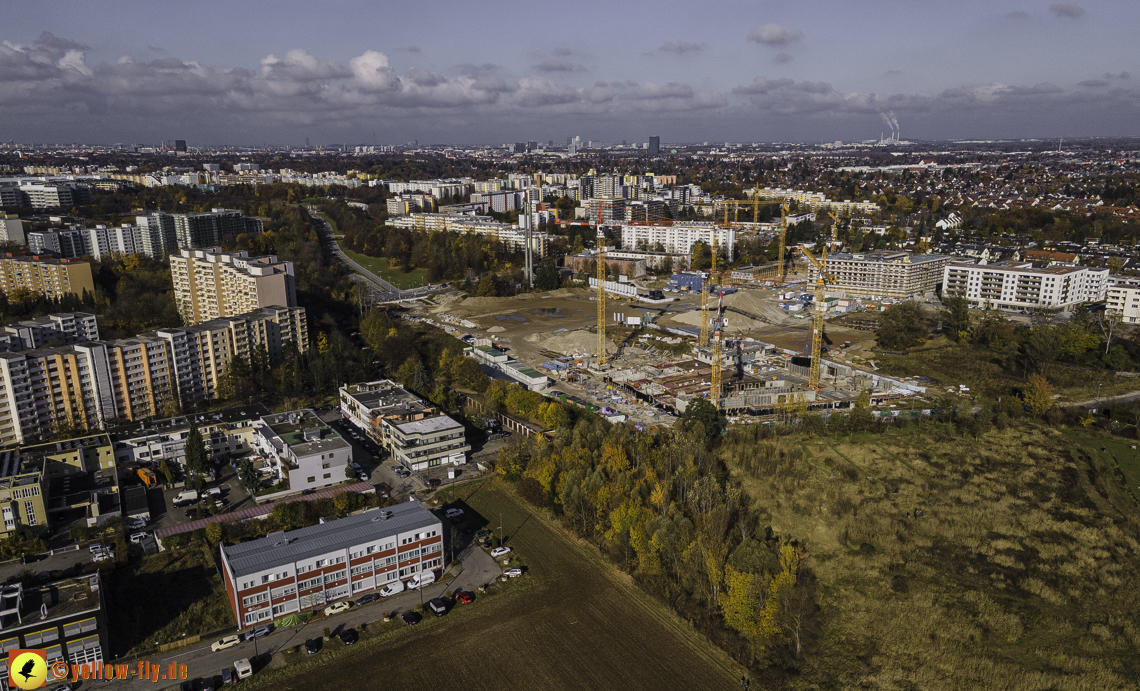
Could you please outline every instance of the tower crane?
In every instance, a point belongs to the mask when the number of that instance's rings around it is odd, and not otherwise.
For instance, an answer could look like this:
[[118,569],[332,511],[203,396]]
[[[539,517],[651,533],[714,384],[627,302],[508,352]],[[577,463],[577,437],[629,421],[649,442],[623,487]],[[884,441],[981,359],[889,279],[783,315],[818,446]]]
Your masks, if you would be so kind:
[[724,293],[720,290],[718,300],[718,306],[713,329],[713,345],[711,349],[711,376],[710,397],[716,410],[721,409],[722,390],[722,373],[721,369],[722,353],[722,339],[724,323],[723,312],[723,301]]
[[[801,251],[815,267],[818,272],[815,290],[811,355],[808,387],[816,390],[820,389],[820,373],[822,342],[824,328],[825,306],[825,290],[826,284],[835,282],[834,276],[830,275],[826,272],[827,243],[823,244],[819,261],[806,247],[800,246]],[[835,240],[837,219],[832,215],[833,222],[831,239]]]

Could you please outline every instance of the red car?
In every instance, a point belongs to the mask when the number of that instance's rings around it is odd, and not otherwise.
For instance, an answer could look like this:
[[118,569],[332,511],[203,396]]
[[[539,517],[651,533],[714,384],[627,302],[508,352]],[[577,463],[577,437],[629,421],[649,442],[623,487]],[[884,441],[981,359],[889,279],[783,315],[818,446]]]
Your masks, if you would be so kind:
[[475,597],[473,593],[464,591],[460,591],[455,594],[456,601],[462,604],[470,604],[474,601]]

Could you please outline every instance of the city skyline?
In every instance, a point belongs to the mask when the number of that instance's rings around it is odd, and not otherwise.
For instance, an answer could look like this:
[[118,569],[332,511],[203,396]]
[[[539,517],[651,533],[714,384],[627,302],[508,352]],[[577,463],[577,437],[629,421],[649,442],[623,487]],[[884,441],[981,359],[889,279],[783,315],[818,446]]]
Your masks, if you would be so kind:
[[125,0],[92,7],[77,3],[10,7],[0,41],[0,139],[27,142],[152,142],[180,138],[197,145],[330,143],[393,144],[409,141],[473,144],[555,140],[579,134],[583,140],[647,142],[651,134],[665,141],[819,141],[876,139],[893,131],[904,139],[1130,136],[1140,123],[1140,67],[1127,47],[1140,7],[1121,3],[957,3],[952,7],[880,3],[856,8],[833,2],[808,7],[771,3],[717,3],[694,21],[692,8],[678,3],[655,5],[652,11],[590,2],[565,9],[534,7],[523,16],[494,2],[475,14],[444,1],[408,7],[344,1],[314,7],[307,4],[158,6]]

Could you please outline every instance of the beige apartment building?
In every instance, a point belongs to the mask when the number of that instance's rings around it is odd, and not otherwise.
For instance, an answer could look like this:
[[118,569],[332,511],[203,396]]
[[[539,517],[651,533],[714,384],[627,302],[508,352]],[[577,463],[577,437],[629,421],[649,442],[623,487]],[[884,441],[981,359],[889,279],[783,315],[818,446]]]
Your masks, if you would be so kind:
[[[876,298],[906,298],[918,296],[935,290],[942,281],[944,269],[951,260],[950,256],[927,254],[915,255],[904,252],[879,250],[862,253],[837,253],[826,255],[825,268],[829,276],[828,292],[852,296],[862,296]],[[809,283],[815,283],[819,272],[813,265],[809,270]]]
[[8,254],[0,258],[0,292],[10,293],[18,289],[26,289],[34,293],[57,299],[67,294],[82,296],[84,290],[94,293],[93,279],[90,264],[77,259],[57,259],[49,256]]
[[291,262],[277,260],[276,256],[249,257],[246,251],[227,253],[214,247],[202,249],[185,249],[169,256],[176,303],[180,313],[187,324],[195,324],[214,319],[242,314],[270,306],[296,307],[294,270]]

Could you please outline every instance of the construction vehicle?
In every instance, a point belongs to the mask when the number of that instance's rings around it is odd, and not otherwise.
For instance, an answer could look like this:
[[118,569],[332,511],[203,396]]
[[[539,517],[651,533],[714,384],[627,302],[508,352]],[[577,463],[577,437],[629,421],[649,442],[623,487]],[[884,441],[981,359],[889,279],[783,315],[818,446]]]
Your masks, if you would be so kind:
[[146,468],[139,468],[136,472],[139,478],[145,486],[149,488],[155,486],[157,482],[157,478],[154,472]]

